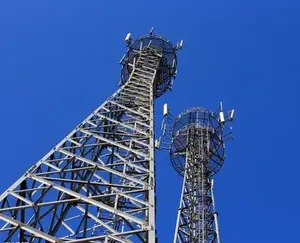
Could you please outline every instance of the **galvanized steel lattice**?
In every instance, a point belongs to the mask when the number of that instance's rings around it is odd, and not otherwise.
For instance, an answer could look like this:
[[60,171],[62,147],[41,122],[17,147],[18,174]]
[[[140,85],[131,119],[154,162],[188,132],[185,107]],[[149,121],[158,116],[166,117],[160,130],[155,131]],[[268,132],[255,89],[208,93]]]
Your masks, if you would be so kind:
[[170,86],[176,67],[176,47],[172,46],[170,42],[162,37],[150,33],[140,38],[135,42],[128,44],[128,52],[122,61],[123,67],[121,84],[120,88],[39,161],[33,166],[5,192],[0,197],[0,242],[124,242],[155,242],[155,185],[154,162],[154,131],[153,114],[154,98],[163,94]]

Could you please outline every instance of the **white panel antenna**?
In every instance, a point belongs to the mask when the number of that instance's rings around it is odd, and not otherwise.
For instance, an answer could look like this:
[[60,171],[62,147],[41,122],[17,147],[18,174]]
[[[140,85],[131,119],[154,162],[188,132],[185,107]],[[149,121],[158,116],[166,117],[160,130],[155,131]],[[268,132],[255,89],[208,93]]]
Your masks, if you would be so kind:
[[229,114],[229,120],[232,121],[233,121],[234,117],[235,112],[234,114],[235,110],[233,109],[228,112]]
[[131,33],[128,33],[125,38],[125,42],[126,44],[130,43],[131,39]]
[[158,149],[160,148],[161,138],[157,139],[155,141],[155,148],[159,148]]
[[163,114],[165,117],[168,116],[169,111],[167,102],[165,105],[164,103],[163,110]]
[[177,49],[180,50],[182,50],[183,46],[183,40],[181,40],[177,45]]
[[225,121],[224,112],[220,112],[219,115],[219,119],[221,123],[225,123]]

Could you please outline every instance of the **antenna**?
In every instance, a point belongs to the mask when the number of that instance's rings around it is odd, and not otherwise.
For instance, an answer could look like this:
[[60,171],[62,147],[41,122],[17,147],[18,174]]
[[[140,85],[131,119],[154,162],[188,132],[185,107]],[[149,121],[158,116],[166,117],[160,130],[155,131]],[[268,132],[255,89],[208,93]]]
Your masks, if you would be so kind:
[[177,43],[177,48],[178,50],[182,50],[183,46],[183,40],[181,40],[181,41]]
[[221,100],[220,105],[220,111],[223,111],[223,104]]
[[222,110],[219,114],[219,120],[223,125],[225,122],[224,112]]
[[151,27],[149,34],[152,35],[153,35],[154,29],[154,27]]
[[234,118],[234,114],[235,110],[233,109],[229,111],[228,110],[229,116],[229,121],[233,121]]
[[126,36],[124,42],[125,40],[126,45],[129,45],[131,42],[131,33],[128,33]]
[[[177,172],[184,177],[181,198],[177,218],[176,229],[173,243],[207,242],[220,243],[217,213],[213,196],[213,177],[223,165],[225,158],[225,144],[227,136],[223,132],[228,129],[225,123],[227,120],[224,115],[222,103],[220,103],[219,111],[213,112],[205,108],[197,107],[191,108],[186,110],[172,120],[165,116],[167,122],[163,124],[162,128],[163,138],[170,134],[169,141],[163,143],[168,145],[166,148],[169,152],[172,165]],[[228,120],[234,114],[230,111]],[[206,217],[209,215],[213,217]]]
[[119,62],[119,64],[122,64],[125,59],[125,55],[123,55],[123,56]]
[[159,149],[160,148],[161,136],[160,138],[155,140],[155,148]]
[[164,103],[163,109],[163,113],[164,117],[167,117],[169,113],[169,110],[167,102],[165,105]]

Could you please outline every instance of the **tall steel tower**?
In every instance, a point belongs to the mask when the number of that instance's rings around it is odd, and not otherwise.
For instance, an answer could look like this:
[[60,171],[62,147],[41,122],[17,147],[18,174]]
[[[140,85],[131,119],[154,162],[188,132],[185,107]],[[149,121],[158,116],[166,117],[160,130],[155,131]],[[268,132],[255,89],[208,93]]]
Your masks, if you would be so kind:
[[0,196],[0,242],[67,242],[71,243],[80,242],[144,242],[155,243],[155,180],[154,157],[154,125],[153,116],[154,100],[172,87],[172,81],[176,74],[177,58],[176,51],[182,47],[182,41],[174,47],[165,37],[154,34],[152,29],[149,34],[143,36],[132,42],[130,34],[126,36],[125,41],[128,47],[128,51],[121,61],[122,67],[120,88],[30,169]]
[[[217,214],[214,201],[212,176],[220,169],[224,161],[225,155],[224,151],[225,147],[225,141],[231,137],[231,130],[224,135],[225,123],[233,120],[234,110],[229,111],[225,117],[221,104],[220,108],[216,113],[204,108],[192,108],[187,110],[182,113],[175,119],[168,118],[162,127],[165,135],[168,131],[172,142],[166,147],[169,149],[171,161],[174,168],[179,174],[183,176],[183,185],[174,238],[174,243],[207,243],[216,242],[220,243]],[[164,115],[168,117],[168,109],[166,104],[164,107]]]

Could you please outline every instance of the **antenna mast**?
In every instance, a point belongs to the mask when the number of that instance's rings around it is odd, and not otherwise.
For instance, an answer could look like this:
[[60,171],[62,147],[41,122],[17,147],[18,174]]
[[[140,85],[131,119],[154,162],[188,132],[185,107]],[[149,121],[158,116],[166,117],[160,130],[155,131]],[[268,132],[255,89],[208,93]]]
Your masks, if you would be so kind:
[[84,120],[79,125],[0,196],[0,242],[67,242],[71,243],[82,242],[142,242],[155,243],[156,238],[155,225],[155,181],[154,158],[154,99],[164,94],[172,85],[172,80],[175,76],[177,65],[177,48],[172,45],[170,41],[161,36],[154,34],[152,29],[150,33],[133,41],[130,34],[126,35],[125,42],[128,48],[126,55],[121,59],[122,69],[119,89]]
[[212,178],[219,170],[223,164],[225,157],[225,142],[230,134],[224,135],[224,130],[227,129],[226,124],[233,120],[233,110],[228,113],[225,117],[221,104],[219,112],[213,112],[207,109],[197,107],[186,110],[174,119],[168,113],[165,104],[164,109],[163,134],[172,141],[159,140],[162,147],[169,150],[171,161],[174,168],[183,178],[183,184],[174,237],[174,243],[189,243],[193,242],[202,243],[220,243],[219,227],[213,192],[213,182]]

